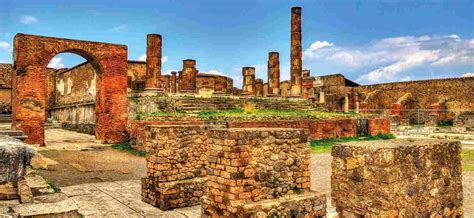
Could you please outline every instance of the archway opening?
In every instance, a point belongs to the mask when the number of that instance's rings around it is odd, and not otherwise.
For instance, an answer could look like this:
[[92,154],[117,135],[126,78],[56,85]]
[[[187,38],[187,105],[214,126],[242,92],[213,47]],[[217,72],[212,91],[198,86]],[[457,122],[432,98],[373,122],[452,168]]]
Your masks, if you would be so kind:
[[92,61],[88,61],[85,57],[69,52],[63,52],[53,57],[50,61],[45,71],[46,77],[46,105],[45,142],[46,146],[65,146],[69,143],[79,144],[84,143],[92,143],[95,141],[96,109],[97,84],[99,79],[99,69]]

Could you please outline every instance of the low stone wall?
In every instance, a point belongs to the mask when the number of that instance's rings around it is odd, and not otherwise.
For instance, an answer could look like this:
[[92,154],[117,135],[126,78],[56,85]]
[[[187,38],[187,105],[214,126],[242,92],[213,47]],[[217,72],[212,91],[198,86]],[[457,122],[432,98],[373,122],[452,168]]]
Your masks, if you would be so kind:
[[390,133],[391,126],[390,125],[390,120],[385,118],[374,118],[372,119],[368,119],[368,131],[371,136],[374,136],[380,133]]
[[334,145],[332,149],[333,160],[331,181],[332,199],[340,216],[345,217],[358,217],[362,216],[375,217],[462,217],[463,194],[462,187],[461,144],[457,141],[426,139],[411,140],[405,139],[353,142]]
[[145,150],[145,140],[146,134],[145,132],[146,126],[152,125],[156,126],[161,125],[167,126],[165,125],[204,125],[204,121],[157,121],[135,120],[131,120],[130,122],[129,120],[128,130],[130,138],[131,145],[134,149],[141,150]]
[[193,206],[199,204],[205,187],[205,180],[207,163],[207,132],[203,126],[183,126],[176,125],[172,126],[146,126],[146,140],[145,145],[146,151],[147,173],[147,177],[142,179],[142,193],[143,201],[164,210],[176,208]]
[[294,129],[245,129],[209,129],[209,162],[206,194],[202,200],[202,217],[302,217],[325,216],[326,212],[326,203],[325,196],[310,190],[310,150],[307,139],[309,131]]
[[458,127],[463,127],[467,128],[474,129],[474,111],[470,111],[466,112],[463,112],[460,114],[454,119],[453,126]]
[[[356,119],[337,119],[315,120],[305,119],[307,120],[279,120],[257,121],[242,121],[228,122],[228,127],[231,128],[300,128],[309,130],[309,138],[312,140],[331,138],[350,137],[357,137],[357,123]],[[380,132],[389,133],[390,131],[390,120],[383,118],[370,118],[368,121],[368,128],[370,135],[375,136]]]

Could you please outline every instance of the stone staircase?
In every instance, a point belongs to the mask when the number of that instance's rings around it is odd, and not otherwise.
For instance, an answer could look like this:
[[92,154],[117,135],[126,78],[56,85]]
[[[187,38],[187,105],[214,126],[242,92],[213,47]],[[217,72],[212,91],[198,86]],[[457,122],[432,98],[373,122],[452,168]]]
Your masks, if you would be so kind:
[[0,135],[4,135],[8,136],[24,141],[27,137],[21,130],[5,129],[0,129]]
[[0,114],[0,121],[1,123],[10,122],[12,121],[12,115],[10,114]]
[[196,113],[200,111],[219,110],[224,110],[242,108],[246,102],[251,102],[255,103],[257,108],[273,109],[286,110],[307,111],[311,111],[316,109],[307,101],[303,100],[275,99],[253,98],[229,98],[221,97],[205,98],[193,97],[187,96],[189,97],[182,97],[178,99],[179,110],[188,113]]

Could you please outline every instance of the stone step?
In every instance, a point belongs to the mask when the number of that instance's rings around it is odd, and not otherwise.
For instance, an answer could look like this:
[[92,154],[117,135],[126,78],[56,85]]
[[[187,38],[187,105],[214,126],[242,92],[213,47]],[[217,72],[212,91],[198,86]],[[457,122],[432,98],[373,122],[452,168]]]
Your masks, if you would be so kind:
[[24,141],[27,137],[21,130],[5,129],[0,129],[0,135],[4,135]]
[[[35,199],[35,204],[20,204],[12,207],[13,215],[20,217],[83,217],[78,212],[78,207],[76,203],[72,200],[68,198],[66,198],[56,202],[48,200],[44,202],[38,202],[38,199]],[[50,198],[55,195],[51,195]]]

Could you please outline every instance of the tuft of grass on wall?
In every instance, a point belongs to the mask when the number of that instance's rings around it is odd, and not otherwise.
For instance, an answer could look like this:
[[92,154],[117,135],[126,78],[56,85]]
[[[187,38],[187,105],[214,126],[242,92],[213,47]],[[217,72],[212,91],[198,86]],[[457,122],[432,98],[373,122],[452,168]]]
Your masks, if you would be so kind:
[[144,152],[146,151],[141,151],[133,148],[129,143],[116,143],[118,144],[113,144],[111,147],[114,149],[118,150],[125,151],[134,155],[135,155],[139,156],[144,157],[146,153]]

